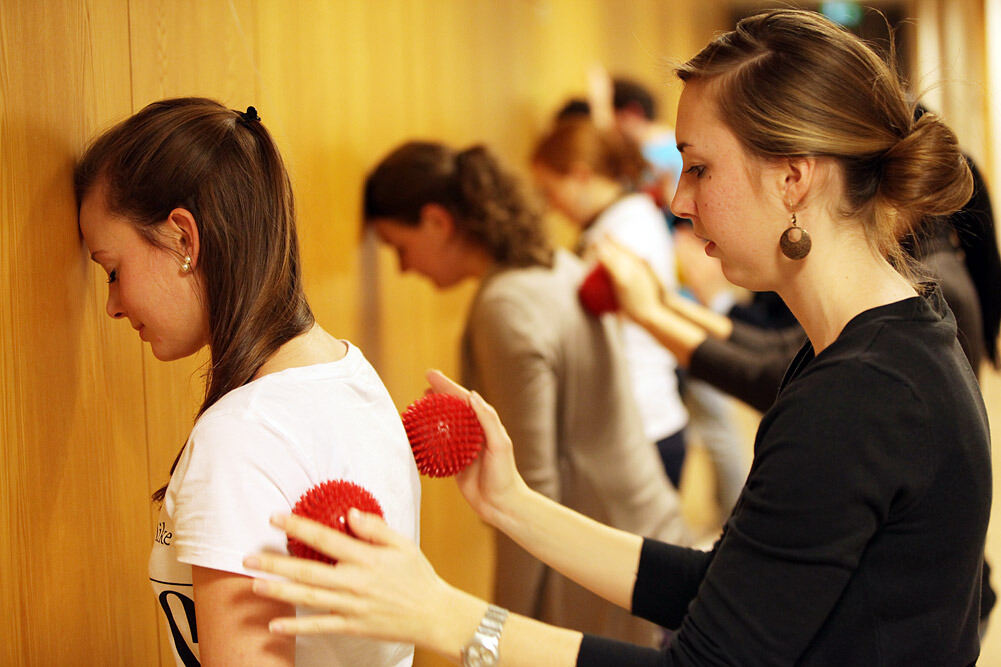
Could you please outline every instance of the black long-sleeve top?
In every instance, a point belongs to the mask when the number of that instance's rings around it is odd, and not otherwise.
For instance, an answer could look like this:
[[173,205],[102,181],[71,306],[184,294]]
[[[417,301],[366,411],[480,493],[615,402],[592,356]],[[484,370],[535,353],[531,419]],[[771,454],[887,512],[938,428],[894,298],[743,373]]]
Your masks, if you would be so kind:
[[659,652],[585,635],[577,665],[970,665],[980,652],[977,634],[981,563],[991,495],[987,415],[973,374],[956,338],[955,321],[937,290],[927,298],[915,297],[867,311],[850,321],[836,341],[815,357],[809,344],[795,357],[774,404],[761,420],[748,482],[714,549],[707,553],[649,541],[644,543],[633,595],[634,614],[679,630],[669,648]]

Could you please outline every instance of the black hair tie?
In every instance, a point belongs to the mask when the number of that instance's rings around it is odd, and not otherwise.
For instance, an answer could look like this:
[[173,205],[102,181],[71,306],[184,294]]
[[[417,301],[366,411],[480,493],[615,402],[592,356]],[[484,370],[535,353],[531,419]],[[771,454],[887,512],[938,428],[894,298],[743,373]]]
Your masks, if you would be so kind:
[[261,120],[255,107],[253,106],[248,106],[246,112],[237,112],[240,120],[245,124],[249,124],[253,122],[260,122]]

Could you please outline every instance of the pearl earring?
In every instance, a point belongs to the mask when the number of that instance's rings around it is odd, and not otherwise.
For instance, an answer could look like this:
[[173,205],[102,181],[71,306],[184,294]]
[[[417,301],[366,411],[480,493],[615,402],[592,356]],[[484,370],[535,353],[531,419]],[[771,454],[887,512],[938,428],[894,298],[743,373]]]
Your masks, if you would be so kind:
[[192,260],[191,257],[186,255],[182,264],[180,268],[182,273],[186,273],[190,272],[192,268],[191,264]]

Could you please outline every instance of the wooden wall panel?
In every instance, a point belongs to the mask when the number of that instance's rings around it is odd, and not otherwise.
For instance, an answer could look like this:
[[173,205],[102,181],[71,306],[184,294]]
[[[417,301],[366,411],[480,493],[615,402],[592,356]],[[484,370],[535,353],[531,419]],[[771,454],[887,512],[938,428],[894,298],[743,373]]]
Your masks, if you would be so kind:
[[104,664],[147,664],[157,640],[145,569],[148,524],[144,500],[147,494],[140,342],[110,326],[104,313],[105,285],[80,242],[70,175],[74,158],[87,137],[130,109],[127,12],[123,1],[59,2],[55,3],[5,2],[0,15],[2,137],[0,141],[3,223],[0,250],[0,292],[3,296],[0,366],[4,399],[0,501],[0,528],[5,544],[0,569],[4,625],[0,633],[0,661],[4,664],[78,664],[84,654]]
[[[129,5],[131,49],[133,112],[158,99],[186,96],[205,96],[238,109],[257,104],[258,76],[255,66],[255,14],[253,1],[215,2],[159,0],[154,2],[132,0]],[[204,376],[209,357],[206,351],[191,358],[165,363],[155,359],[148,346],[144,346],[143,371],[149,468],[148,487],[150,493],[166,483],[170,466],[187,437],[204,394]],[[157,628],[160,640],[160,665],[173,665],[166,627],[158,617]],[[152,527],[160,508],[147,502]],[[152,536],[151,531],[143,544],[148,551]]]
[[[473,285],[438,293],[421,277],[399,275],[393,254],[359,238],[360,189],[365,173],[386,151],[408,138],[437,138],[459,146],[485,141],[517,172],[527,174],[527,154],[559,103],[585,92],[587,66],[597,61],[653,84],[665,79],[662,57],[684,58],[707,38],[714,14],[696,1],[614,0],[355,0],[286,2],[282,0],[64,0],[45,3],[7,0],[0,11],[0,91],[3,225],[0,235],[0,370],[4,416],[0,424],[0,528],[13,546],[0,552],[0,601],[7,624],[2,632],[1,664],[76,664],[81,655],[98,664],[172,664],[144,572],[153,526],[149,494],[166,480],[166,470],[187,434],[202,393],[201,367],[207,356],[166,364],[156,361],[127,325],[105,317],[103,277],[87,261],[76,234],[69,176],[72,159],[89,136],[154,100],[169,96],[206,95],[239,109],[254,103],[287,159],[297,197],[307,290],[319,322],[334,334],[355,341],[372,358],[400,408],[421,394],[425,368],[458,371],[457,347]],[[446,579],[481,596],[490,590],[491,538],[448,480],[424,485],[423,547]],[[657,89],[669,118],[677,92]],[[418,665],[443,664],[421,654]],[[74,574],[82,581],[76,589],[66,583]]]

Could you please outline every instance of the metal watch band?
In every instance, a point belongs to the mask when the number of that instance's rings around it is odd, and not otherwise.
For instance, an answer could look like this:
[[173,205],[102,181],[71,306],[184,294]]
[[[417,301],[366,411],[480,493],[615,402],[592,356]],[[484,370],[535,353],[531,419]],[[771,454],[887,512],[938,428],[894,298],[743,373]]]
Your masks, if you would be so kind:
[[509,611],[490,603],[474,635],[462,650],[463,667],[491,667],[499,664],[499,643],[503,625],[509,613]]

